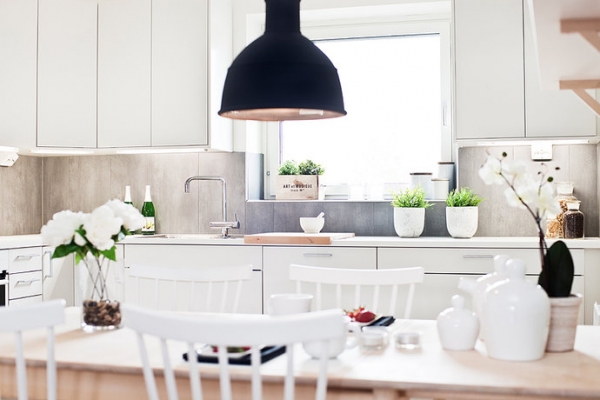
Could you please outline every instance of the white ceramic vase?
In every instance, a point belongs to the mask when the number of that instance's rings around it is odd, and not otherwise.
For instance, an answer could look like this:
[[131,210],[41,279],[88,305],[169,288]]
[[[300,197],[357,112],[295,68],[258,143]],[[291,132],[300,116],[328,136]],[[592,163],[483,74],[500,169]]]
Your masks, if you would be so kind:
[[478,224],[478,206],[471,206],[469,207],[446,207],[446,221],[447,229],[451,236],[455,238],[469,238],[473,237],[477,230]]
[[464,351],[473,349],[480,329],[479,321],[475,313],[469,310],[464,307],[465,303],[464,297],[455,294],[452,298],[452,307],[445,310],[440,313],[437,318],[437,327],[438,333],[442,347],[447,350]]
[[405,238],[419,237],[422,233],[424,229],[425,215],[425,208],[415,207],[394,207],[394,227],[398,236]]
[[[482,315],[483,306],[486,290],[492,285],[502,280],[507,279],[507,269],[506,264],[510,258],[508,255],[496,255],[493,260],[494,268],[493,272],[474,280],[475,279],[460,277],[458,287],[465,292],[470,294],[472,299],[471,306],[476,315],[481,319]],[[485,328],[482,323],[479,335],[480,340],[484,340],[485,334]]]
[[545,292],[540,286],[525,280],[525,266],[522,260],[513,259],[507,262],[508,279],[500,281],[490,286],[486,292],[482,314],[482,319],[485,332],[485,340],[488,356],[495,359],[511,361],[532,361],[542,358],[544,354],[548,337],[550,318],[550,302]]

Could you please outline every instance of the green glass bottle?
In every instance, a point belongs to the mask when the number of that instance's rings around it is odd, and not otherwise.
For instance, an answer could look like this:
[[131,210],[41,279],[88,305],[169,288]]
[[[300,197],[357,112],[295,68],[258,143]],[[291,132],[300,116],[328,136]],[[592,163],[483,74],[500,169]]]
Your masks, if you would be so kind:
[[145,197],[143,205],[141,211],[142,216],[145,218],[145,224],[142,230],[142,235],[151,235],[155,234],[155,209],[153,203],[151,199],[150,190],[150,185],[146,185]]
[[128,204],[133,205],[132,201],[131,196],[130,186],[127,185],[126,187],[126,191],[124,201],[125,204]]

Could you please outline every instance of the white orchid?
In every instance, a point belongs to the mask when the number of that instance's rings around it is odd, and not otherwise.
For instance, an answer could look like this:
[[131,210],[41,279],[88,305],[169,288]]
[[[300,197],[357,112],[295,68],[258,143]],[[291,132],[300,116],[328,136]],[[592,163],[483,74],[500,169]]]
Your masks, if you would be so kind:
[[478,173],[486,184],[507,184],[508,188],[504,192],[506,198],[509,205],[519,208],[528,210],[534,218],[537,223],[547,215],[552,214],[554,215],[560,212],[560,206],[554,195],[554,190],[551,183],[553,177],[548,177],[543,173],[539,173],[536,178],[528,173],[526,164],[520,160],[516,160],[510,161],[505,158],[507,154],[503,154],[503,158],[499,159],[490,154]]

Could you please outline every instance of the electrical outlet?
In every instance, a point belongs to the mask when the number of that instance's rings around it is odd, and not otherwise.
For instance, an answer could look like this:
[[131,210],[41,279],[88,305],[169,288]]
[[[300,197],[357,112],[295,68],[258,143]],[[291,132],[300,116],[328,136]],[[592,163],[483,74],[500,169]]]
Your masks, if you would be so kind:
[[552,143],[546,143],[540,142],[542,143],[536,143],[531,145],[531,157],[533,161],[548,161],[552,160]]

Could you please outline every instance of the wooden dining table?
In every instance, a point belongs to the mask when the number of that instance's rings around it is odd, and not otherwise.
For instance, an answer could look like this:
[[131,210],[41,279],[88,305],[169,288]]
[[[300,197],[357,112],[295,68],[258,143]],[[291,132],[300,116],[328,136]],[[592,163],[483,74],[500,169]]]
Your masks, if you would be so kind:
[[[393,399],[413,397],[443,399],[600,399],[600,326],[578,326],[574,351],[562,353],[546,353],[541,360],[529,362],[509,362],[492,359],[486,355],[485,344],[479,341],[473,351],[446,351],[441,347],[436,328],[436,320],[397,320],[389,329],[392,334],[400,332],[419,332],[421,339],[421,349],[405,350],[396,348],[392,340],[383,351],[366,351],[358,347],[348,349],[329,363],[328,378],[328,399]],[[55,350],[58,372],[58,398],[72,400],[145,399],[146,393],[135,333],[128,328],[87,333],[80,328],[80,308],[70,307],[66,311],[66,323],[56,328],[56,345]],[[31,399],[45,399],[45,329],[25,332],[24,341]],[[0,398],[16,398],[16,388],[13,335],[3,333],[0,337]],[[313,398],[319,362],[309,357],[300,345],[295,348],[297,399]],[[264,399],[281,399],[286,357],[280,356],[261,365]],[[181,344],[172,343],[170,349],[171,359],[175,367],[182,400],[189,397],[188,367],[182,356],[185,347]],[[250,369],[246,366],[231,366],[234,398],[247,400],[250,396]],[[205,399],[219,399],[218,372],[216,364],[201,364],[202,383]],[[161,363],[158,340],[149,340],[151,361],[161,385]]]

